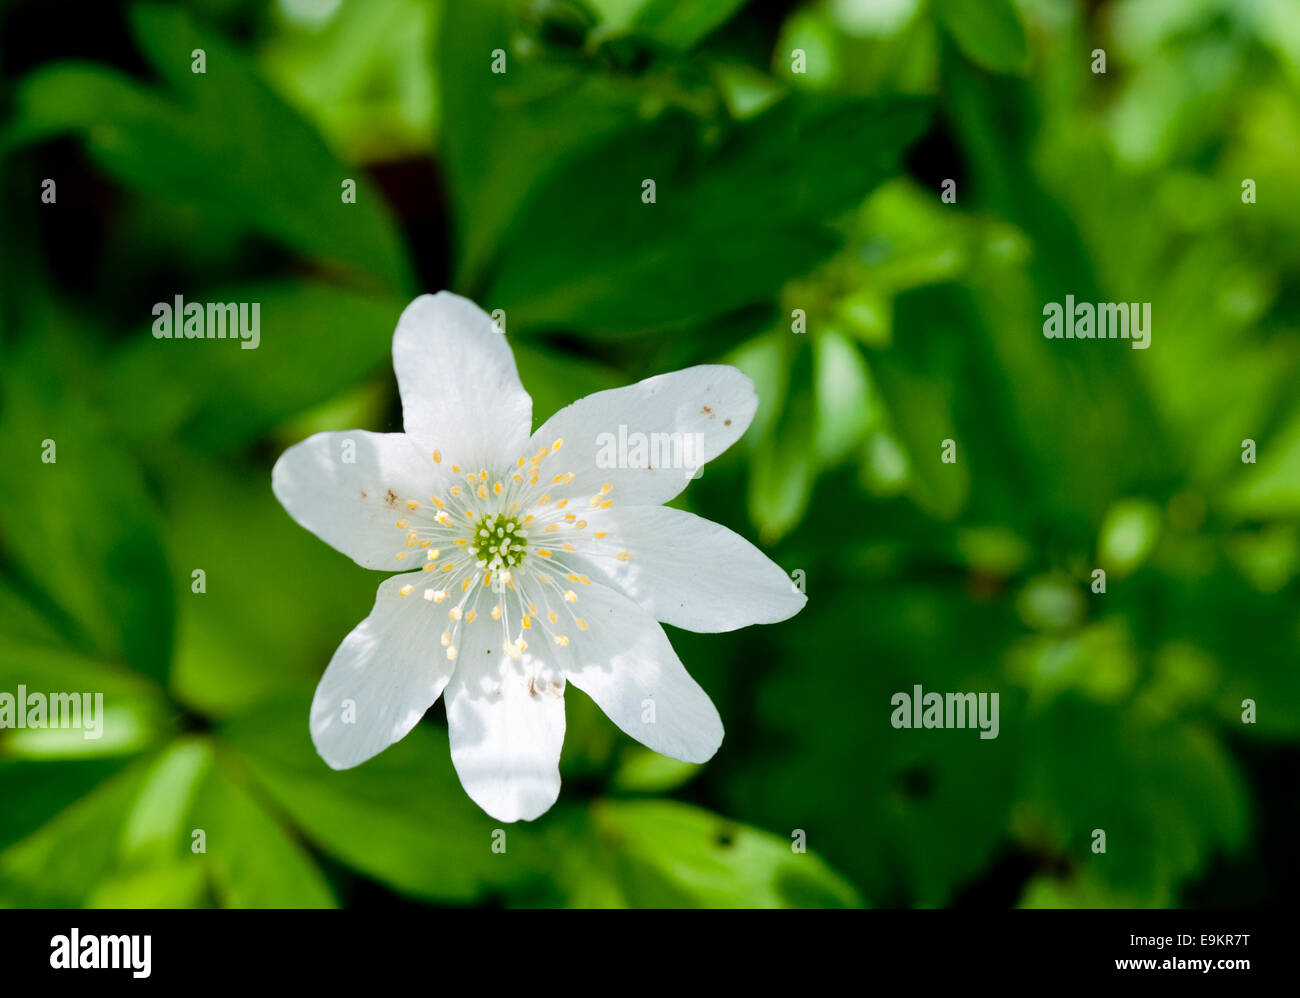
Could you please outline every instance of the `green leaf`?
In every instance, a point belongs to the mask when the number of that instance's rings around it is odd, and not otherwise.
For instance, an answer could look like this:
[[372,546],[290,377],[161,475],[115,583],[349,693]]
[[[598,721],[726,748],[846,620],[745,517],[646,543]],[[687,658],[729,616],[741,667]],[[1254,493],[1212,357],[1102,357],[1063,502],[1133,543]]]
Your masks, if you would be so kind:
[[220,733],[258,784],[321,850],[363,873],[415,897],[468,903],[490,890],[536,876],[540,858],[528,847],[533,828],[510,832],[509,847],[505,853],[493,852],[493,830],[500,826],[467,798],[452,768],[446,732],[419,725],[396,744],[362,766],[346,771],[332,771],[313,749],[308,730],[308,695],[267,706],[223,726]]
[[21,806],[0,807],[0,851],[35,831],[60,812],[91,792],[96,786],[123,768],[123,761],[114,759],[65,761],[0,760],[0,800],[21,802]]
[[[1002,841],[1015,797],[1019,747],[1018,698],[999,675],[997,664],[1002,638],[1011,625],[1006,608],[969,602],[961,592],[845,570],[845,532],[835,528],[828,539],[839,569],[819,560],[809,564],[810,600],[793,628],[771,628],[751,665],[769,667],[747,678],[756,691],[758,736],[734,768],[717,759],[710,777],[721,789],[728,809],[768,828],[804,828],[809,845],[852,880],[875,906],[931,906],[949,905],[961,887],[988,865]],[[1001,691],[997,739],[981,739],[977,730],[898,730],[891,725],[892,696],[923,681],[925,691]],[[845,653],[846,643],[870,651],[867,655]],[[852,774],[853,792],[844,792],[845,773]]]
[[[1146,904],[1165,905],[1181,881],[1200,870],[1214,850],[1235,850],[1242,845],[1250,825],[1249,806],[1238,770],[1216,739],[1198,727],[1181,723],[1150,723],[1130,712],[1122,713],[1069,696],[1056,702],[1052,709],[1030,719],[1024,808],[1018,820],[1035,833],[1035,846],[1062,851],[1073,866],[1118,889],[1138,892]],[[1129,795],[1116,795],[1111,786],[1096,777],[1097,772],[1123,773]],[[1104,854],[1092,852],[1095,828],[1106,831],[1107,849]]]
[[189,837],[186,822],[193,798],[211,765],[213,748],[207,738],[183,737],[172,743],[154,759],[144,777],[140,791],[128,814],[121,836],[120,855],[125,866],[146,867],[165,858],[183,857]]
[[[396,287],[408,287],[411,277],[400,237],[379,195],[353,167],[340,163],[314,131],[267,86],[248,57],[211,30],[199,28],[180,7],[142,4],[132,7],[133,30],[154,68],[176,91],[175,96],[159,94],[108,68],[78,63],[56,63],[39,68],[20,82],[15,97],[17,113],[7,136],[8,144],[22,144],[71,132],[83,135],[91,154],[105,171],[151,197],[189,205],[227,221],[233,220],[311,256],[351,267]],[[191,72],[191,53],[196,48],[206,52],[206,73]],[[343,183],[347,179],[356,181],[356,204],[342,202]]]
[[[513,329],[560,327],[609,336],[680,326],[774,298],[786,279],[805,272],[835,249],[840,240],[826,225],[894,172],[900,153],[920,131],[925,119],[924,103],[913,100],[824,103],[793,96],[738,126],[721,148],[708,154],[696,149],[690,126],[678,117],[624,131],[564,166],[528,201],[508,233],[488,299],[509,313]],[[642,201],[643,180],[656,182],[656,203]]]
[[956,41],[961,50],[973,61],[986,68],[998,73],[1022,73],[1027,67],[1029,55],[1028,41],[1023,22],[1013,0],[933,0],[936,16]]
[[206,906],[206,884],[204,867],[200,857],[190,856],[145,868],[112,873],[96,884],[83,903],[86,908],[111,909],[189,909]]
[[338,906],[329,885],[313,859],[254,794],[245,789],[226,771],[227,761],[220,758],[200,788],[191,816],[194,828],[203,830],[206,856],[218,901],[225,908],[330,908]]
[[0,464],[0,540],[5,548],[8,572],[19,578],[32,599],[63,631],[68,641],[111,661],[127,665],[157,680],[166,676],[171,652],[173,592],[158,530],[158,517],[137,471],[74,388],[60,377],[54,357],[29,341],[20,353],[11,353],[0,375],[0,436],[14,448],[9,458]]
[[[47,704],[42,725],[8,729],[0,743],[0,755],[17,758],[70,760],[131,755],[160,742],[171,732],[174,710],[158,685],[124,668],[81,656],[60,647],[14,639],[0,633],[0,692],[16,699],[40,694]],[[66,698],[57,703],[61,718],[69,714],[79,726],[50,726],[56,697]]]
[[869,430],[883,418],[883,412],[875,393],[866,364],[858,348],[845,338],[833,332],[826,332],[814,338],[815,388],[816,413],[815,420],[815,449],[819,462],[824,466],[838,463],[860,444]]
[[[397,297],[316,283],[276,282],[216,289],[185,300],[255,303],[259,306],[259,339],[255,349],[245,349],[241,339],[186,340],[158,339],[144,330],[112,359],[105,391],[107,408],[115,423],[138,445],[178,437],[198,450],[229,450],[263,434],[289,418],[378,373],[392,385],[390,358],[392,334],[405,303]],[[139,385],[151,385],[151,405],[139,405]]]
[[593,839],[591,846],[567,858],[574,875],[569,880],[570,904],[617,903],[638,907],[716,907],[720,908],[857,907],[863,903],[854,888],[813,852],[795,851],[796,838],[784,839],[688,805],[670,801],[600,801],[591,806],[587,833]]
[[144,776],[144,767],[134,766],[105,782],[84,798],[71,805],[38,830],[0,852],[0,903],[18,907],[74,907],[82,903],[98,883],[116,868],[118,855],[118,837],[130,805],[137,795]]
[[775,425],[769,438],[757,444],[753,452],[747,496],[747,507],[750,518],[758,528],[764,544],[774,543],[790,531],[802,520],[810,502],[817,471],[814,431],[813,395],[806,389],[797,389],[781,418]]
[[[228,474],[222,467],[169,453],[163,473],[173,512],[169,519],[169,546],[178,569],[175,583],[180,595],[172,689],[182,703],[209,716],[226,718],[270,697],[317,681],[342,637],[369,612],[381,574],[366,571],[293,521],[271,493],[269,475],[263,471],[255,477]],[[205,592],[193,593],[192,570],[203,570]],[[239,516],[237,539],[230,532],[231,515]]]
[[615,791],[658,794],[670,791],[684,784],[699,773],[701,766],[676,760],[640,746],[632,746],[625,752],[611,778],[610,785]]
[[1232,515],[1242,518],[1273,519],[1300,515],[1300,411],[1273,434],[1257,444],[1256,465],[1240,463],[1240,452],[1226,459],[1234,462],[1235,477],[1229,480],[1223,504]]
[[[621,125],[635,105],[637,94],[614,88],[609,82],[565,66],[552,66],[524,57],[513,43],[518,27],[507,0],[482,0],[444,5],[436,58],[444,116],[443,152],[455,208],[458,247],[457,285],[477,293],[482,275],[519,207],[561,161]],[[506,54],[506,73],[494,73],[491,65],[498,50]],[[486,308],[496,307],[479,295]]]
[[734,15],[748,0],[645,0],[632,22],[632,30],[680,50],[692,48]]

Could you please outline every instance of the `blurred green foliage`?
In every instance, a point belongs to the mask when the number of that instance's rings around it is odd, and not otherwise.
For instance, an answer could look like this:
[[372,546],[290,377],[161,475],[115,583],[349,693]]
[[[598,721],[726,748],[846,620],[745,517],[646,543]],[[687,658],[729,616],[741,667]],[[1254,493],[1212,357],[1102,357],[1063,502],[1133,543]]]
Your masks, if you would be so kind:
[[[0,4],[0,294],[0,690],[103,691],[105,733],[0,730],[0,905],[317,907],[396,902],[516,905],[1159,905],[1256,902],[1282,890],[1273,868],[1296,832],[1293,771],[1300,725],[1300,286],[1300,9],[1287,0],[888,0],[769,4],[736,0],[278,0],[197,0],[181,4],[96,5],[73,29],[50,33],[41,4]],[[269,464],[284,446],[320,428],[398,428],[388,344],[399,309],[417,292],[445,285],[501,310],[539,419],[582,394],[705,360],[735,362],[755,379],[762,405],[748,436],[682,497],[691,508],[749,534],[806,581],[810,604],[791,622],[727,635],[672,634],[681,657],[718,703],[729,734],[706,767],[673,763],[632,744],[571,687],[560,803],[492,851],[494,823],[465,797],[450,765],[441,705],[408,738],[357,770],[334,773],[314,753],[306,725],[311,689],[337,643],[367,612],[377,580],[293,524],[269,494]],[[149,308],[173,297],[262,303],[261,347],[155,341]],[[1152,348],[1044,339],[1040,309],[1064,298],[1153,303]],[[938,691],[1001,691],[1001,733],[893,730],[889,697],[916,684]],[[57,179],[57,204],[40,203],[42,179]],[[656,204],[640,202],[642,178],[656,179]]]

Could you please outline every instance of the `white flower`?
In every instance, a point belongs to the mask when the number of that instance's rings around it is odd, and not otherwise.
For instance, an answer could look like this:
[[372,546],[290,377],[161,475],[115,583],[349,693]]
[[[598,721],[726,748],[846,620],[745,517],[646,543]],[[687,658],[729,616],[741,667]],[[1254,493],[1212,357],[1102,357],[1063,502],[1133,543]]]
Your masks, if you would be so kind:
[[339,646],[317,688],[309,722],[317,751],[333,769],[355,767],[406,735],[444,691],[452,759],[466,792],[489,814],[503,822],[539,817],[558,798],[566,682],[586,692],[621,729],[655,751],[690,763],[708,760],[721,744],[724,728],[711,700],[683,668],[658,621],[704,633],[788,619],[806,602],[780,567],[732,530],[663,505],[684,489],[692,471],[628,460],[637,467],[611,467],[609,440],[621,432],[698,443],[694,465],[711,459],[739,439],[758,403],[749,378],[729,366],[698,366],[586,397],[555,414],[530,436],[532,400],[522,386],[507,341],[484,312],[466,299],[444,292],[415,299],[399,319],[392,347],[406,433],[382,434],[358,430],[317,434],[287,450],[273,469],[273,492],[296,521],[366,568],[400,572],[380,584],[372,612]]

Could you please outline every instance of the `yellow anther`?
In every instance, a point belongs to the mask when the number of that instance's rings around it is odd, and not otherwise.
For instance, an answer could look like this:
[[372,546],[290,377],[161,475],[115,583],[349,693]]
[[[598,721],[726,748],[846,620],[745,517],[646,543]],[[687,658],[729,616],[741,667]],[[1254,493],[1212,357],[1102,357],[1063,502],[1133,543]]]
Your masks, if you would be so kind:
[[572,590],[568,590],[563,594],[566,601],[572,602],[576,602],[577,598],[576,594]]
[[410,525],[408,520],[404,519],[400,519],[396,521],[396,526],[401,529],[407,529]]
[[491,613],[492,619],[496,620],[500,618],[502,610],[500,604],[493,606]]
[[544,532],[549,533],[553,533],[559,530],[559,525],[554,523],[548,525],[544,528]]
[[563,443],[563,439],[561,438],[556,440],[552,447],[552,451],[558,451],[561,447]]
[[453,473],[459,474],[461,470],[459,466],[453,464],[451,465]]
[[468,545],[468,540],[461,538],[462,539],[457,539],[453,542],[457,547],[462,548],[466,548]]
[[556,635],[555,640],[556,644],[562,646],[569,646],[569,640],[566,636],[562,635]]
[[612,500],[605,500],[600,504],[600,508],[604,509],[609,507],[613,504]]
[[442,455],[440,450],[435,449],[432,455],[435,462],[440,464],[442,459]]
[[578,520],[574,525],[574,529],[584,529],[587,525],[587,520]]
[[466,615],[464,620],[468,623],[473,621],[476,615],[476,611],[470,610]]
[[419,542],[419,546],[424,549],[430,548],[432,541],[429,539],[424,539]]
[[434,593],[433,598],[435,602],[442,602],[447,596],[447,592],[444,590],[435,590]]
[[562,549],[567,552],[572,553],[576,551],[576,548],[570,543],[565,542],[562,546]]
[[498,496],[502,494],[503,490],[503,486],[502,482],[498,481],[493,485],[493,492]]
[[568,499],[566,498],[561,500],[556,504],[556,508],[562,508],[567,506]]
[[627,552],[618,552],[616,556],[617,560],[621,562],[626,562],[630,561],[631,555]]
[[600,539],[606,537],[606,532],[597,532],[592,535],[596,539]]
[[453,621],[459,621],[462,617],[462,611],[460,607],[453,607],[449,612],[449,618]]
[[480,484],[477,491],[478,494],[481,499],[487,499],[487,490],[485,484]]
[[444,505],[443,501],[436,497],[431,497],[431,500],[435,507],[439,509],[443,509]]
[[538,505],[545,505],[549,503],[551,497],[549,493],[544,493],[538,501]]
[[580,576],[575,573],[570,573],[565,577],[570,581],[578,582],[581,581]]
[[446,657],[450,660],[454,660],[457,656],[457,649],[455,645],[452,645],[447,648]]
[[410,594],[414,590],[414,586],[408,583],[399,589],[399,596],[405,597]]
[[549,558],[553,556],[551,550],[539,548],[536,552],[539,556]]
[[435,601],[436,595],[436,591],[430,588],[426,588],[423,593],[424,599],[427,601]]
[[460,497],[462,490],[460,486],[452,486],[449,491],[453,497]]
[[531,615],[525,614],[522,619],[522,627],[526,629],[531,628]]
[[491,585],[493,574],[489,570],[485,575],[482,583],[483,587],[487,587]]
[[395,555],[395,560],[400,561],[404,560],[406,557],[406,552],[400,552]]
[[441,643],[443,647],[449,646],[451,642],[451,635],[449,631],[444,631],[441,636]]
[[419,508],[419,502],[414,500],[407,500],[406,503],[407,508],[414,510]]
[[548,612],[548,618],[552,624],[556,624],[558,621],[557,614],[553,611]]
[[452,570],[454,566],[452,562],[448,562],[440,566],[440,570],[445,572]]
[[427,551],[427,557],[429,561],[434,561],[438,558],[440,554],[440,549],[432,548]]

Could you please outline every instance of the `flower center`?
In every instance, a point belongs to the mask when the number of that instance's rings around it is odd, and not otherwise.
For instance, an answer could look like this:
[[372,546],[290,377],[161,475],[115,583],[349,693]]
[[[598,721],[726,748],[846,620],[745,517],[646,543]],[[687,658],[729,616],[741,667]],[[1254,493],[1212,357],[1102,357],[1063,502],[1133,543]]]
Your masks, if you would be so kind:
[[468,554],[476,560],[478,567],[491,571],[514,568],[522,563],[527,553],[527,538],[520,521],[514,516],[499,513],[485,516],[474,530],[467,547]]

